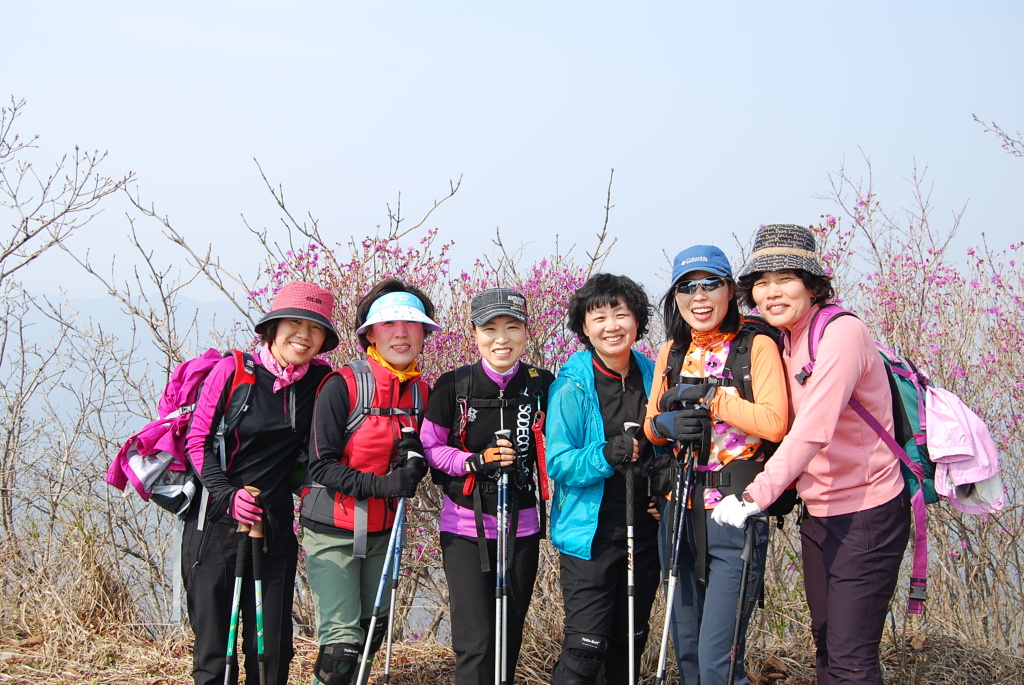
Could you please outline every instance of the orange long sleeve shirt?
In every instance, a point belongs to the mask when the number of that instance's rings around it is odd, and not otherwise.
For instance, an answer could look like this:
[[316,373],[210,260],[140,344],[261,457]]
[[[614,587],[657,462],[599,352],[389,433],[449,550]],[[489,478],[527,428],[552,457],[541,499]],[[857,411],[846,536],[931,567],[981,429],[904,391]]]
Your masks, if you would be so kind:
[[[709,467],[714,470],[736,459],[746,459],[754,456],[762,438],[779,443],[786,433],[789,417],[789,400],[784,367],[777,347],[769,336],[755,336],[751,351],[751,379],[754,401],[748,401],[739,396],[738,388],[720,386],[711,403],[710,413],[713,420],[712,433],[713,446],[709,458]],[[734,335],[722,336],[704,348],[692,342],[684,358],[682,375],[692,377],[705,377],[719,375]],[[658,415],[660,400],[669,383],[665,377],[672,341],[668,341],[659,352],[644,427],[647,436],[653,444],[664,445],[669,441],[654,435],[651,426],[651,419]],[[717,501],[717,492],[709,492],[705,504],[711,508]]]

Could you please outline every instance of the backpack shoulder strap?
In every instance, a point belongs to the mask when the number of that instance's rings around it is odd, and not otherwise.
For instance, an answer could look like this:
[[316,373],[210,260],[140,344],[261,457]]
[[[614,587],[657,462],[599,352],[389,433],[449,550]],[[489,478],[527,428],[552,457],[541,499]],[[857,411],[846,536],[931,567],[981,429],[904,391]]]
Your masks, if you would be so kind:
[[[244,412],[248,410],[251,392],[256,382],[255,363],[255,358],[251,354],[232,349],[223,356],[232,356],[236,365],[231,379],[225,408],[216,432],[216,439],[222,471],[226,472],[229,466],[227,454],[226,439],[227,433],[239,423]],[[244,392],[235,392],[240,388],[244,388]]]
[[543,395],[543,381],[540,369],[532,365],[523,363],[527,373],[527,385],[528,391],[531,397],[539,400]]
[[[424,412],[424,406],[421,389],[421,383],[418,379],[413,382],[411,389],[413,404],[413,414],[414,418],[422,417]],[[413,427],[418,427],[418,425]]]
[[678,384],[685,350],[679,345],[674,342],[670,347],[665,370],[662,378],[666,381],[665,386],[666,390]]
[[760,317],[747,315],[744,319],[739,332],[733,341],[725,364],[742,398],[748,401],[754,401],[754,395],[752,387],[752,349],[757,335],[763,335],[769,338],[778,346],[782,335],[779,330]]
[[794,377],[802,386],[813,372],[819,345],[827,326],[834,320],[842,316],[857,316],[852,312],[834,304],[826,304],[819,307],[813,315],[808,334],[808,344],[809,362]]
[[748,401],[753,401],[753,397],[751,373],[751,361],[753,340],[757,333],[749,328],[741,328],[736,337],[732,340],[725,364],[725,368],[732,377],[741,397]]
[[469,402],[472,389],[472,365],[460,366],[456,371],[456,399],[457,411],[453,419],[452,434],[458,438],[459,444],[465,451],[465,436],[468,423]]
[[366,360],[358,359],[346,363],[345,366],[351,369],[354,376],[356,391],[356,397],[350,397],[350,410],[346,425],[346,434],[351,435],[363,422],[369,414],[375,398],[375,380],[369,364]]
[[[252,354],[236,350],[229,350],[235,361],[235,369],[229,391],[225,413],[227,425],[233,425],[248,408],[248,401],[256,381],[255,360]],[[240,388],[244,388],[244,392],[240,395],[236,395],[236,391]]]

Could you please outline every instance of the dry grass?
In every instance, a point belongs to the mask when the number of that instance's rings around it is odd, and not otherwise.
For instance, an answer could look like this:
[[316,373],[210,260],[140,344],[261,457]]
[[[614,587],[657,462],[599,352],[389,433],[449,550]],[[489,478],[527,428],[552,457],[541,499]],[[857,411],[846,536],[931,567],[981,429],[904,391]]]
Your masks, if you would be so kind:
[[[68,685],[86,683],[133,683],[156,685],[190,682],[191,663],[188,632],[181,630],[160,641],[140,639],[134,633],[95,635],[76,644],[67,644],[58,631],[13,642],[0,640],[0,683]],[[1011,656],[942,637],[918,637],[903,645],[885,644],[882,657],[886,684],[913,684],[943,685],[966,684],[1018,685],[1024,682],[1024,658]],[[453,658],[449,649],[434,642],[407,642],[398,644],[392,662],[391,681],[397,685],[434,685],[453,682]],[[752,684],[812,685],[813,681],[813,656],[807,652],[794,652],[780,646],[768,649],[752,648],[747,660]],[[317,645],[306,638],[297,638],[290,683],[304,685],[309,684]],[[542,653],[534,643],[524,655],[519,682],[526,684],[548,683],[547,671],[536,666],[553,662],[555,652]],[[382,659],[378,659],[371,683],[381,683]],[[653,668],[646,668],[642,685],[653,683]],[[676,682],[673,669],[669,671],[670,682]]]
[[[144,683],[153,685],[191,682],[190,634],[184,629],[168,631],[139,610],[116,551],[83,531],[90,530],[80,512],[71,512],[69,525],[52,527],[52,536],[26,537],[0,547],[0,576],[5,584],[0,600],[0,683]],[[994,605],[971,624],[947,620],[966,613],[965,602],[976,608],[975,592],[953,573],[946,577],[936,572],[928,612],[922,619],[911,620],[902,611],[902,598],[897,600],[882,648],[887,683],[991,683],[1024,685],[1024,659],[1015,647],[996,649],[993,641],[978,638],[983,625],[1008,625],[1019,618],[1020,604]],[[754,683],[800,684],[813,682],[813,660],[792,525],[773,537],[764,609],[757,611],[749,632],[748,666]],[[546,683],[561,643],[562,610],[555,551],[545,542],[519,669],[519,683]],[[400,633],[392,665],[392,682],[401,685],[434,685],[453,682],[453,656],[444,641],[444,624],[439,632],[432,630]],[[317,649],[314,638],[296,636],[296,657],[292,665],[291,683],[309,684]],[[659,593],[652,616],[653,632],[642,660],[643,685],[653,683],[664,607]],[[443,606],[434,584],[425,584],[426,594],[399,601],[407,617],[413,604],[422,612]],[[409,570],[436,578],[436,556],[422,552],[422,568],[410,562]],[[677,680],[672,657],[668,669],[669,683]],[[427,525],[417,542],[428,545]],[[382,659],[378,659],[374,680],[379,681]],[[932,570],[946,568],[940,558]],[[402,581],[411,590],[418,584]]]

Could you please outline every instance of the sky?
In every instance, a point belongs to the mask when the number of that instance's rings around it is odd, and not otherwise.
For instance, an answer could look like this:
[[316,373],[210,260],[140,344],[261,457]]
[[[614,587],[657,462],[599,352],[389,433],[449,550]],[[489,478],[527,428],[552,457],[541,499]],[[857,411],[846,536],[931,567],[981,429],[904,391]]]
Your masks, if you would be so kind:
[[[75,146],[109,152],[103,168],[110,176],[135,171],[139,195],[198,246],[208,244],[235,271],[254,275],[264,254],[252,243],[241,217],[282,239],[278,213],[253,159],[284,193],[293,215],[316,217],[326,238],[340,242],[372,233],[399,196],[412,224],[461,177],[461,189],[427,221],[454,243],[454,267],[469,270],[474,259],[493,252],[494,229],[529,261],[575,246],[573,254],[582,259],[603,225],[610,170],[615,168],[609,231],[617,240],[604,269],[637,277],[657,296],[665,289],[665,257],[693,243],[714,243],[737,257],[733,233],[745,241],[764,223],[812,223],[838,207],[826,199],[830,175],[843,167],[860,178],[871,172],[877,196],[891,212],[912,205],[911,174],[926,168],[935,224],[947,226],[953,213],[967,206],[956,247],[962,251],[986,234],[989,244],[1001,248],[1024,236],[1024,160],[1009,156],[971,114],[1013,131],[1024,128],[1024,3],[1014,1],[712,2],[469,2],[225,1],[135,2],[0,2],[5,57],[0,65],[0,96],[28,101],[17,129],[42,137],[33,159],[43,169]],[[117,251],[127,260],[128,204],[113,202],[71,246],[101,263]],[[52,258],[21,277],[31,289],[100,295],[98,284]]]

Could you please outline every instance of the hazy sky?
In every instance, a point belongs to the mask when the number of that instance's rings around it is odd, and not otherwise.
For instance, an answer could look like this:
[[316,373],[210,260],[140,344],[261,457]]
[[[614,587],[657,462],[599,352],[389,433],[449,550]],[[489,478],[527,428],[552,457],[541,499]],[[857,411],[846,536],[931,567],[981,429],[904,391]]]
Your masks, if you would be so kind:
[[[340,241],[371,232],[401,191],[405,213],[414,220],[462,174],[462,189],[429,220],[456,242],[455,265],[468,268],[474,257],[489,251],[495,228],[533,259],[552,253],[556,233],[561,245],[589,249],[603,221],[609,170],[615,167],[611,232],[619,240],[605,268],[635,276],[660,292],[662,256],[697,242],[715,242],[735,255],[732,232],[747,238],[762,222],[812,223],[835,206],[816,197],[829,192],[829,174],[844,164],[857,175],[867,174],[861,151],[871,159],[877,195],[891,211],[909,205],[912,169],[927,167],[935,220],[940,225],[966,203],[962,246],[984,231],[997,248],[1024,237],[1024,160],[1012,158],[971,118],[972,112],[1011,131],[1024,128],[1024,4],[1018,1],[838,2],[362,2],[0,2],[4,47],[0,95],[29,101],[18,130],[43,136],[35,161],[44,168],[73,145],[109,150],[106,173],[137,172],[141,195],[197,243],[210,243],[237,270],[254,272],[259,252],[247,246],[242,213],[256,226],[276,226],[276,212],[252,159],[284,190],[292,212],[317,216],[325,234]],[[128,233],[125,203],[111,205],[75,246],[102,256]],[[36,288],[70,287],[87,294],[94,286],[63,269],[37,270],[24,280]]]

